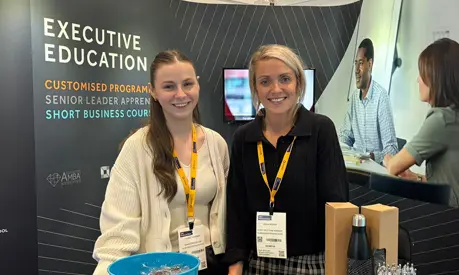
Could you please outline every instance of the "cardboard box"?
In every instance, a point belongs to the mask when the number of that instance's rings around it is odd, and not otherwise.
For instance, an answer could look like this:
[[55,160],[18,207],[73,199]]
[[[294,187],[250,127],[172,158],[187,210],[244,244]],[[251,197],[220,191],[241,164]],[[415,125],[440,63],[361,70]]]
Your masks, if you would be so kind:
[[361,213],[366,217],[367,233],[368,237],[371,244],[372,250],[379,248],[386,248],[386,262],[389,264],[398,264],[398,246],[399,224],[399,211],[397,207],[388,206],[380,204],[374,204],[376,205],[362,206],[361,209]]
[[352,229],[352,216],[359,213],[359,208],[351,203],[327,203],[325,207],[326,226],[325,255],[325,275],[343,275],[347,274],[347,252]]

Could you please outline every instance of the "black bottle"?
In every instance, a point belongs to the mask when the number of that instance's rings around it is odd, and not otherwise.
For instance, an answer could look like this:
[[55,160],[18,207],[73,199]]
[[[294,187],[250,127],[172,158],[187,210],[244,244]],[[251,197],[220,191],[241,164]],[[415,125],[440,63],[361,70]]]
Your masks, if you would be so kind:
[[370,244],[367,237],[366,228],[366,221],[364,216],[360,214],[356,214],[353,216],[352,227],[352,232],[349,244],[348,251],[348,275],[366,275],[373,274],[372,269],[372,262],[371,258],[372,256]]

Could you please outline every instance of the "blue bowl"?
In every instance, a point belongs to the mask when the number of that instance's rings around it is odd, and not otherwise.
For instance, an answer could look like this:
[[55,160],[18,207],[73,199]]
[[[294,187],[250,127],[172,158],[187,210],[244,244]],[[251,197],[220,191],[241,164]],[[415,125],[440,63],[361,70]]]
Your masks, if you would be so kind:
[[108,273],[111,275],[140,275],[142,271],[146,271],[144,264],[151,268],[166,266],[172,267],[177,265],[186,266],[190,268],[179,275],[198,275],[199,265],[200,267],[200,261],[198,258],[188,254],[169,252],[162,252],[160,253],[148,253],[135,255],[123,258],[111,264],[108,268]]

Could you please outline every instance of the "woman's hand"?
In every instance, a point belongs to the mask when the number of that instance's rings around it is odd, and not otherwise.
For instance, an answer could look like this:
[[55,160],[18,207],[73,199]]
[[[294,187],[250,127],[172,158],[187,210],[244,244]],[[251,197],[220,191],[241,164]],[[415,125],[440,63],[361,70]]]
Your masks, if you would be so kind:
[[228,275],[242,275],[243,271],[243,262],[239,262],[234,264],[230,266],[229,267],[229,271]]
[[383,166],[387,168],[388,166],[389,161],[392,159],[392,155],[388,154],[387,153],[384,157],[383,162]]
[[[405,179],[417,181],[419,180],[419,178],[417,174],[412,172],[410,169],[408,169],[397,175],[397,176]],[[383,165],[384,167],[388,168],[389,163],[393,157],[392,155],[388,154],[386,156],[385,154],[383,161]]]
[[408,169],[400,174],[399,173],[399,177],[401,177],[408,180],[417,181],[422,181],[422,182],[426,181],[424,177],[424,176],[418,174],[413,172],[412,171]]
[[409,169],[399,174],[399,177],[406,179],[411,180],[417,181],[418,179],[418,175],[410,170]]

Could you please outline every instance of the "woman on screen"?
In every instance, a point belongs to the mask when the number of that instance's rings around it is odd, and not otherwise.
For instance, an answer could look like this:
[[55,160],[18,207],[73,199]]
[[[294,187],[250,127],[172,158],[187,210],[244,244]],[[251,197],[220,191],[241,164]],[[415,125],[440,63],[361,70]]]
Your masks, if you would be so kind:
[[[385,155],[384,163],[390,174],[397,175],[410,179],[421,181],[426,181],[439,184],[451,184],[451,191],[450,206],[459,207],[459,137],[459,91],[459,44],[451,39],[445,38],[437,41],[430,45],[420,54],[418,62],[419,72],[418,82],[421,101],[428,103],[432,107],[428,112],[426,118],[419,131],[405,146],[396,156]],[[420,176],[408,170],[414,164],[420,165],[426,160],[426,176]]]
[[[229,275],[249,274],[325,274],[324,259],[325,235],[325,202],[341,202],[348,201],[348,185],[344,161],[333,122],[327,117],[310,112],[300,103],[303,99],[305,88],[305,77],[301,60],[291,49],[280,45],[268,45],[260,47],[253,55],[249,64],[250,76],[250,85],[253,102],[257,110],[263,105],[255,120],[239,128],[234,135],[231,156],[231,162],[227,193],[227,240],[226,261],[231,264]],[[274,230],[277,234],[269,234],[270,230]]]
[[100,216],[101,235],[95,243],[94,257],[98,262],[94,275],[106,275],[108,266],[116,260],[133,254],[149,252],[184,252],[186,241],[181,233],[192,232],[197,241],[194,245],[196,256],[201,259],[201,274],[227,274],[227,270],[218,262],[225,249],[225,216],[226,180],[229,167],[229,156],[226,141],[217,133],[199,124],[198,103],[200,86],[192,62],[178,51],[164,51],[156,56],[150,67],[150,84],[151,100],[149,125],[136,131],[125,142],[112,170]]

